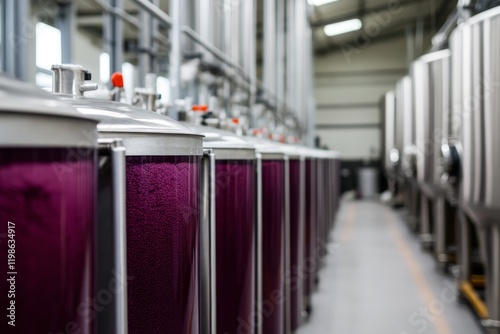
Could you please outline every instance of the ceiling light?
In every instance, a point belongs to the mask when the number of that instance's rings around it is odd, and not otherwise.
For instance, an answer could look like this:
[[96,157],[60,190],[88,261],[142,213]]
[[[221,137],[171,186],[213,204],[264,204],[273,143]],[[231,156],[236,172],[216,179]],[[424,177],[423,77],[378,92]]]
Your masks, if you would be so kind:
[[308,3],[311,5],[315,6],[319,6],[330,3],[338,1],[339,0],[308,0]]
[[362,23],[360,19],[353,19],[341,22],[327,25],[324,27],[324,31],[327,36],[335,36],[354,31],[359,30],[362,28]]

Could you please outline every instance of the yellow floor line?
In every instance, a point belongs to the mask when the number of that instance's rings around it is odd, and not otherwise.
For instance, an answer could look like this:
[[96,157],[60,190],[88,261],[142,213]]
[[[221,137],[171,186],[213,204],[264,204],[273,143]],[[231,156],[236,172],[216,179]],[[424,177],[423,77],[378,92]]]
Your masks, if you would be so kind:
[[[398,227],[393,213],[387,210],[387,218],[390,228],[391,233],[402,256],[417,286],[421,298],[427,307],[433,303],[433,301],[438,300],[428,283],[425,277],[408,244],[402,235]],[[435,315],[435,320],[432,322],[437,334],[451,334],[450,326],[443,314]]]
[[345,220],[344,226],[341,237],[341,244],[343,245],[347,243],[351,240],[352,236],[352,232],[354,224],[355,218],[355,204],[348,204]]
[[469,282],[462,282],[460,285],[460,289],[471,305],[476,312],[477,315],[482,319],[488,319],[488,310],[483,300],[479,297],[477,293]]

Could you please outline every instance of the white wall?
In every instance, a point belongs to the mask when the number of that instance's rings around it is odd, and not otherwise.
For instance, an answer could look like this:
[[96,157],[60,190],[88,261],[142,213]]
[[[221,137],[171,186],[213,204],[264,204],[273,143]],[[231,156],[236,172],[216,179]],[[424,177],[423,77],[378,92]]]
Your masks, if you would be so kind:
[[317,134],[321,139],[321,143],[331,149],[339,151],[344,159],[352,160],[356,159],[379,158],[382,150],[383,122],[379,105],[382,95],[389,90],[394,89],[397,80],[407,73],[407,49],[405,36],[373,42],[360,49],[338,50],[323,56],[315,57],[315,94],[317,106],[316,122],[317,126]]

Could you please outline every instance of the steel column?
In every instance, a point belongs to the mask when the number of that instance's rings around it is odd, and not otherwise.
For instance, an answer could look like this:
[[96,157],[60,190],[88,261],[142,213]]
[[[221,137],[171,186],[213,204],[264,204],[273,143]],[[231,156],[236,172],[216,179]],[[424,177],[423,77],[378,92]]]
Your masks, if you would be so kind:
[[2,6],[2,66],[3,71],[9,75],[24,81],[28,81],[28,43],[34,35],[34,27],[28,26],[31,21],[28,16],[30,4],[28,0],[4,0]]
[[140,12],[141,29],[140,33],[139,48],[139,85],[143,87],[145,86],[145,78],[146,74],[152,72],[152,67],[150,54],[152,47],[152,17],[150,13],[143,9]]
[[275,71],[276,79],[276,90],[277,106],[277,110],[284,111],[284,105],[286,96],[285,93],[285,52],[286,42],[285,19],[285,0],[276,0],[276,45],[276,67]]
[[270,93],[274,97],[276,94],[277,87],[276,74],[277,59],[276,54],[277,33],[276,20],[276,0],[264,0],[264,45],[263,70],[264,86]]
[[56,20],[56,26],[61,32],[61,37],[62,63],[66,63],[69,64],[73,63],[72,59],[73,47],[73,38],[75,30],[74,27],[74,19],[76,16],[76,9],[73,1],[68,3],[60,6]]
[[[110,56],[110,66],[111,72],[120,71],[122,67],[123,61],[123,23],[121,19],[113,14],[109,12],[104,12],[104,36],[105,50]],[[108,0],[108,4],[112,7],[116,9],[121,9],[123,4],[123,0]]]
[[169,116],[176,120],[178,119],[179,109],[178,111],[175,104],[177,100],[181,98],[181,87],[180,68],[182,59],[181,48],[181,28],[182,0],[169,0],[171,20],[172,24],[169,32],[170,42],[169,76],[170,80],[170,98],[173,107]]

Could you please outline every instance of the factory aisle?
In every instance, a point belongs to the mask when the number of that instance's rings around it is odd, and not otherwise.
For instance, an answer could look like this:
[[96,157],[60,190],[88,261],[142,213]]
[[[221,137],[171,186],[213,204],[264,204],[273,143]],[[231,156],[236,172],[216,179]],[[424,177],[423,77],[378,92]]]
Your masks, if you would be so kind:
[[329,255],[324,259],[325,265],[320,272],[320,287],[313,297],[313,313],[309,321],[301,327],[297,334],[423,334],[471,334],[482,333],[479,324],[467,306],[457,302],[456,290],[451,279],[437,272],[434,260],[428,252],[422,251],[415,235],[411,233],[397,213],[384,205],[373,202],[343,202],[338,217],[333,239],[329,246]]

